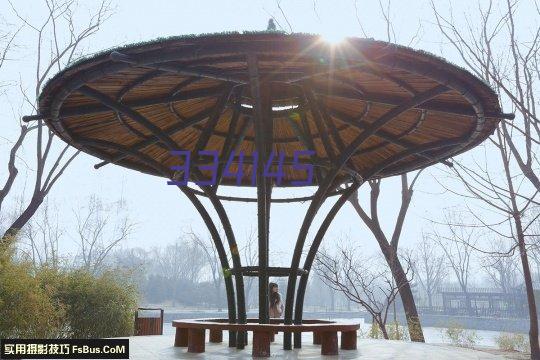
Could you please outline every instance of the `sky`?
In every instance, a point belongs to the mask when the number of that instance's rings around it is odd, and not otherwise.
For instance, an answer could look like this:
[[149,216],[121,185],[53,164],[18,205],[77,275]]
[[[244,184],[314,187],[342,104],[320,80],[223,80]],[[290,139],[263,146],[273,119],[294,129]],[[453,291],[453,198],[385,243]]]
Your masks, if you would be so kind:
[[[104,49],[159,37],[228,31],[265,30],[269,17],[274,17],[279,25],[286,31],[321,34],[331,39],[347,36],[363,36],[363,32],[376,39],[387,40],[387,28],[378,3],[373,1],[316,1],[300,0],[283,2],[258,0],[226,1],[168,1],[118,0],[111,3],[114,13],[97,34],[84,47],[84,54],[90,54]],[[60,218],[70,232],[73,227],[73,211],[86,203],[89,196],[96,194],[105,201],[125,200],[129,207],[130,216],[136,224],[135,232],[123,246],[148,248],[173,242],[185,230],[191,228],[202,234],[206,234],[206,229],[192,205],[176,188],[166,185],[166,180],[112,165],[94,171],[93,165],[100,161],[85,154],[79,156],[51,192],[49,200],[57,206]],[[409,1],[393,1],[390,6],[391,34],[396,42],[440,55],[459,65],[464,65],[448,44],[434,28],[434,19],[430,3],[424,0]],[[400,242],[403,246],[412,247],[431,226],[429,219],[441,219],[443,208],[462,205],[463,200],[447,192],[438,184],[442,174],[437,165],[423,173],[418,183]],[[272,265],[287,265],[308,204],[282,205],[274,204],[271,213],[270,251],[276,255],[271,258]],[[30,89],[33,79],[33,44],[36,36],[30,31],[23,29],[16,39],[17,45],[6,68],[0,71],[0,83],[21,81],[24,88]],[[329,245],[341,238],[351,238],[369,252],[376,250],[376,243],[350,205],[346,204],[335,219],[326,236],[324,244]],[[21,104],[20,89],[10,88],[0,100],[3,110],[0,114],[0,164],[4,164],[9,146],[17,130],[16,116],[31,114],[31,109]],[[400,178],[391,178],[383,181],[380,208],[381,221],[388,233],[392,227],[400,201]],[[240,243],[256,225],[256,204],[225,203]],[[46,9],[41,1],[19,0],[12,3],[23,17],[36,20],[43,17]],[[23,172],[32,172],[33,146],[29,144],[24,147],[20,162]],[[0,13],[5,22],[17,27],[17,21],[9,4],[4,0],[0,2]],[[275,190],[276,197],[294,194],[300,196],[312,193],[315,189]],[[451,1],[456,14],[471,11],[469,1]],[[97,1],[80,1],[81,20]],[[238,195],[254,194],[253,190],[226,188],[227,194]],[[66,251],[73,251],[74,242],[66,235],[61,244]],[[333,202],[329,202],[320,211],[315,223],[319,223]],[[436,0],[437,6],[444,11],[448,10],[449,2]],[[24,187],[24,173],[16,184],[19,193]],[[360,193],[361,201],[365,202],[368,189],[365,185]],[[0,179],[5,171],[0,168]]]

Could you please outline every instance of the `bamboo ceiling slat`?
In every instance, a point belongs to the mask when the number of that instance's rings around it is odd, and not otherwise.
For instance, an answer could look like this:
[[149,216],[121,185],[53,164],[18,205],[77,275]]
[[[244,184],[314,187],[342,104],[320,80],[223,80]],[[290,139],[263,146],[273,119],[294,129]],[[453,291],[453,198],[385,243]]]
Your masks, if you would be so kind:
[[[252,119],[254,102],[250,87],[246,53],[253,52],[257,54],[260,80],[272,96],[272,142],[270,151],[282,152],[287,159],[292,159],[296,151],[306,150],[312,146],[317,156],[302,160],[331,166],[330,150],[337,156],[400,106],[444,84],[449,88],[401,111],[361,142],[345,166],[355,168],[363,176],[402,152],[440,142],[452,143],[461,138],[467,142],[448,148],[434,148],[419,155],[408,155],[372,176],[383,177],[401,173],[443,160],[475,146],[492,133],[502,117],[497,96],[489,87],[468,72],[427,53],[366,39],[352,39],[332,50],[316,36],[264,33],[205,36],[165,40],[117,49],[121,55],[136,59],[137,63],[123,63],[110,57],[110,51],[75,64],[54,77],[45,87],[40,98],[40,110],[50,127],[67,142],[107,161],[157,175],[156,171],[138,158],[107,147],[99,141],[111,142],[144,154],[167,168],[183,162],[170,153],[170,146],[157,139],[156,134],[132,114],[118,112],[80,89],[84,85],[119,106],[127,106],[177,145],[177,150],[191,150],[195,159],[198,150],[216,150],[222,163],[226,161],[226,139],[234,140],[243,132],[245,136],[237,149],[250,157],[255,147],[255,130]],[[284,184],[304,179],[305,171],[295,171],[291,164],[286,164]],[[244,163],[243,185],[251,184],[251,163]],[[204,149],[194,148],[208,127],[212,126]],[[237,125],[229,137],[234,112],[238,114]],[[234,184],[236,179],[224,178],[223,184]],[[338,176],[345,180],[348,176],[345,170]],[[238,164],[233,162],[230,171],[238,170]],[[240,126],[249,121],[246,132]],[[212,116],[218,116],[214,125],[211,121]]]

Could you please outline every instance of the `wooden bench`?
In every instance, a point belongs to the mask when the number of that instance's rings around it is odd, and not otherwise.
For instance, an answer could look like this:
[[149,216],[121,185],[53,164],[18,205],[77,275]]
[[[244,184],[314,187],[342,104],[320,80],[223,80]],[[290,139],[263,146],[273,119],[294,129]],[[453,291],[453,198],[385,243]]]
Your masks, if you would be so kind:
[[171,325],[176,328],[174,347],[187,347],[189,353],[201,353],[205,351],[205,338],[206,330],[210,330],[210,343],[219,343],[223,341],[222,330],[241,332],[253,331],[252,357],[270,357],[270,344],[273,340],[274,334],[278,332],[288,332],[292,333],[313,332],[313,343],[321,346],[321,355],[338,355],[338,340],[337,333],[341,331],[341,349],[348,350],[357,350],[357,331],[361,325],[357,323],[338,322],[319,320],[304,320],[302,325],[285,325],[281,319],[272,319],[271,324],[259,324],[257,319],[248,319],[246,324],[227,323],[228,319],[192,319],[188,320],[174,320]]

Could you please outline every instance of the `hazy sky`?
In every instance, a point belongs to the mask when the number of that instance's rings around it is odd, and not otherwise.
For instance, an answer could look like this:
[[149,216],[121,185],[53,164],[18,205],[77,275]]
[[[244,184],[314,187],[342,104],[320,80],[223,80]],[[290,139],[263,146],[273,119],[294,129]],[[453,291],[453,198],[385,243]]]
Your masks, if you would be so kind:
[[[166,185],[166,180],[145,175],[110,164],[96,171],[92,166],[100,160],[83,154],[76,160],[50,194],[50,200],[57,204],[61,218],[69,229],[73,220],[73,209],[85,203],[89,195],[98,194],[106,201],[112,201],[121,196],[127,201],[133,220],[137,222],[136,231],[127,245],[145,247],[172,242],[185,228],[192,226],[195,230],[207,234],[204,225],[189,201],[175,188]],[[120,45],[174,35],[250,30],[264,30],[271,15],[289,32],[289,25],[274,1],[169,1],[113,0],[114,14],[84,48],[87,54]],[[308,1],[281,1],[281,6],[294,32],[320,33],[331,38],[342,36],[362,36],[360,23],[370,37],[387,40],[386,29],[378,3],[373,1]],[[432,11],[428,1],[393,1],[390,14],[397,42],[415,47],[440,55],[458,64],[462,63],[434,28]],[[402,239],[403,245],[411,246],[419,239],[423,227],[429,228],[426,218],[439,218],[443,207],[461,204],[461,199],[444,192],[435,179],[441,173],[430,169],[422,173],[405,226]],[[271,250],[290,256],[307,204],[273,205],[271,216]],[[3,82],[20,79],[30,88],[34,71],[30,56],[35,38],[31,31],[23,30],[15,40],[19,46],[12,55],[13,60],[0,74]],[[371,250],[375,248],[374,241],[348,203],[336,218],[325,239],[327,245],[337,238],[350,236]],[[0,100],[3,107],[0,126],[1,164],[5,164],[8,139],[12,140],[17,129],[13,113],[24,115],[31,112],[28,107],[18,110],[21,102],[19,89],[12,89]],[[243,204],[227,203],[226,207],[240,242],[256,223],[256,204]],[[399,179],[384,180],[380,216],[386,225],[392,224],[400,197]],[[22,15],[35,20],[43,17],[46,9],[38,0],[20,0],[12,2]],[[6,0],[1,0],[0,12],[6,21],[16,25],[16,20]],[[469,1],[451,1],[456,14],[468,11]],[[30,144],[25,147],[23,157],[32,171],[33,149]],[[276,195],[313,193],[313,188],[293,191],[275,191]],[[96,1],[80,1],[83,16]],[[245,194],[251,190],[226,188],[230,194]],[[287,264],[291,259],[272,257],[274,264]],[[436,0],[439,7],[446,11],[449,2]],[[62,242],[67,250],[73,244],[67,236]],[[329,208],[328,204],[319,211],[318,222]],[[23,174],[17,185],[21,190]],[[4,169],[0,169],[0,175],[4,175]],[[365,186],[361,195],[365,198]]]

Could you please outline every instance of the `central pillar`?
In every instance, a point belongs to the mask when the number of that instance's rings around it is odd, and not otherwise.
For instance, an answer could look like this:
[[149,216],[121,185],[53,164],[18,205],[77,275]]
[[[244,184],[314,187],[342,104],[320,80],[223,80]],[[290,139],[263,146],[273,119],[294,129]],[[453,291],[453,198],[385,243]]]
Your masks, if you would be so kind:
[[269,265],[268,257],[269,249],[269,244],[268,240],[269,236],[269,185],[267,180],[264,175],[264,169],[271,146],[271,139],[272,119],[271,115],[272,107],[270,89],[269,85],[262,83],[259,75],[258,62],[256,54],[250,53],[247,58],[249,77],[249,82],[253,104],[253,117],[255,133],[255,145],[257,165],[254,170],[256,175],[257,198],[258,235],[259,297],[259,323],[269,323],[268,282],[268,274],[267,270]]

